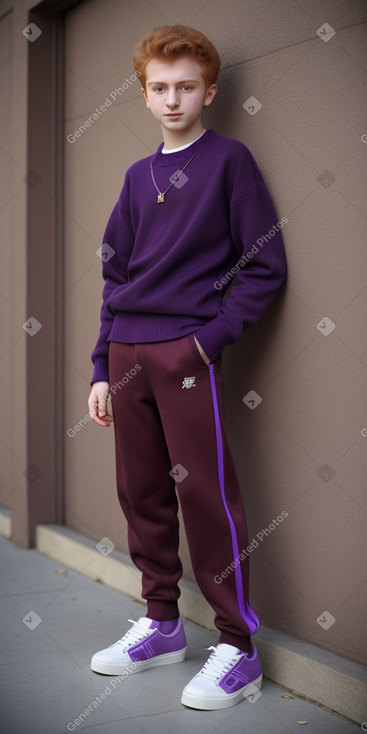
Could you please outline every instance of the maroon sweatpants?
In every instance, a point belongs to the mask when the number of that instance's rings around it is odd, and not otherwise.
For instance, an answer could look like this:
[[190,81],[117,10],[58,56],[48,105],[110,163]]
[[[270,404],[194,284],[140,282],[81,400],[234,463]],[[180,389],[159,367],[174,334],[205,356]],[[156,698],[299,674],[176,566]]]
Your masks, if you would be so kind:
[[249,636],[259,629],[259,621],[248,603],[249,559],[243,552],[248,546],[247,526],[239,484],[224,429],[223,384],[220,359],[208,366],[204,363],[192,334],[172,341],[137,344],[111,342],[109,350],[109,373],[115,434],[117,487],[120,504],[127,520],[129,549],[132,560],[142,573],[142,596],[147,602],[147,616],[161,621],[178,617],[179,580],[182,574],[182,566],[178,554],[179,536],[177,491],[182,511],[193,569],[200,590],[215,612],[215,623],[220,632],[220,641],[245,650],[249,648]]

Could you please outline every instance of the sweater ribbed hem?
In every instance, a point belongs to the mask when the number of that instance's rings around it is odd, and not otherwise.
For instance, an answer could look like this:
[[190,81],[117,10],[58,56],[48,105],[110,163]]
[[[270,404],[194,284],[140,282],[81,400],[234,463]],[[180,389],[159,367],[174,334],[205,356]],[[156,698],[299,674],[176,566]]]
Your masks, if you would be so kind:
[[146,313],[128,313],[120,312],[115,314],[113,324],[107,341],[114,341],[128,343],[148,343],[173,340],[184,336],[195,331],[202,326],[203,320],[192,316]]
[[[228,328],[224,320],[217,317],[203,325],[202,319],[191,316],[147,313],[128,313],[120,312],[115,314],[113,324],[107,342],[113,341],[123,343],[148,343],[175,340],[194,333],[203,349],[211,361],[215,361],[221,354],[226,345],[236,342],[235,338]],[[94,370],[91,385],[99,381],[109,382],[108,357],[97,357],[94,362]]]

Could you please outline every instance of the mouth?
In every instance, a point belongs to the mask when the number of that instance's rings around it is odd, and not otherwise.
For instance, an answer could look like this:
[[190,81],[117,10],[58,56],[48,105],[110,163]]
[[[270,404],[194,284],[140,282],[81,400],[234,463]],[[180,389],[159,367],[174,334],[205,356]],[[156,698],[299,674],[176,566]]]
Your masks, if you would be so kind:
[[170,119],[175,119],[181,117],[182,113],[168,113],[164,116]]

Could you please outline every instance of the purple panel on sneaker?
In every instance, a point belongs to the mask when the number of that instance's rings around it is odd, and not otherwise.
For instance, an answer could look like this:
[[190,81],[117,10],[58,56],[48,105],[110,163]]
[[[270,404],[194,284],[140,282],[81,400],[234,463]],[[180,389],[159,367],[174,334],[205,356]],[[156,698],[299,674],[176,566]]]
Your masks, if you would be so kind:
[[253,657],[249,659],[246,654],[242,655],[240,659],[223,677],[219,682],[219,686],[227,693],[235,693],[261,676],[262,672],[260,663],[256,649]]
[[175,630],[177,626],[178,618],[170,620],[152,620],[150,627],[158,629],[161,633],[165,635],[170,634]]
[[181,619],[175,631],[169,635],[164,635],[156,629],[149,637],[133,645],[128,651],[129,656],[133,662],[148,660],[153,657],[181,650],[186,647],[186,638]]

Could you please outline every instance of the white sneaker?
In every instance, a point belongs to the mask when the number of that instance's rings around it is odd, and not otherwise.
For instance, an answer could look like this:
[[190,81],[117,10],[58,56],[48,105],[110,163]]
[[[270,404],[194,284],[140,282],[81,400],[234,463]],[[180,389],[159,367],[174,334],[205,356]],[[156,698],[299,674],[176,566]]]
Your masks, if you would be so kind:
[[245,697],[253,701],[261,695],[260,690],[262,682],[262,674],[260,662],[254,645],[252,655],[242,652],[234,646],[223,643],[219,643],[216,647],[207,648],[213,651],[201,670],[188,684],[184,689],[182,694],[181,703],[191,708],[210,710],[217,710],[233,706]]
[[118,675],[124,672],[135,673],[150,667],[178,662],[184,660],[186,649],[186,638],[182,622],[179,617],[176,627],[171,634],[165,635],[158,630],[150,618],[142,617],[136,622],[129,620],[134,626],[119,640],[111,646],[96,653],[91,659],[91,669],[96,672],[108,675]]

